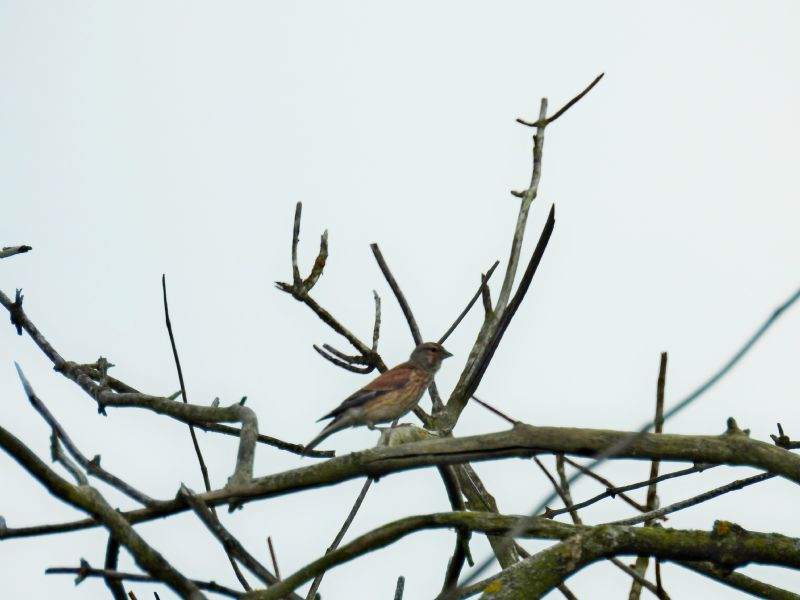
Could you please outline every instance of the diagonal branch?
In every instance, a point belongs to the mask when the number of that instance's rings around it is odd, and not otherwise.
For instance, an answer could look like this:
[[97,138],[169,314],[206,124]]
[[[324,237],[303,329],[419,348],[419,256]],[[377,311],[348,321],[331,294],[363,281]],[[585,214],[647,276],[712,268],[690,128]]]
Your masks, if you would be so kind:
[[[252,555],[244,547],[222,524],[215,513],[208,507],[204,501],[187,487],[182,485],[179,494],[189,505],[198,517],[223,546],[227,555],[239,561],[259,579],[266,585],[272,585],[280,579],[268,570]],[[300,596],[291,593],[291,600],[302,600]]]
[[[408,324],[415,345],[420,345],[423,341],[420,331],[415,319],[412,311],[404,295],[386,262],[377,243],[371,243],[370,247],[382,273],[387,281],[400,306]],[[444,406],[440,395],[434,381],[431,381],[429,388],[432,404],[432,412],[435,414],[441,411]]]
[[52,471],[26,446],[8,431],[0,426],[0,446],[51,493],[66,503],[92,515],[93,519],[102,524],[119,543],[127,548],[141,568],[158,580],[162,581],[182,597],[191,600],[201,600],[205,597],[196,585],[177,570],[139,535],[121,513],[108,504],[101,494],[89,486],[74,486]]
[[[176,367],[180,385],[182,402],[188,403],[188,399],[183,375],[174,335],[172,328],[169,312],[165,274],[162,274],[162,282],[163,302],[166,326]],[[204,484],[206,491],[211,491],[211,486],[207,467],[204,460],[195,431],[194,426],[190,423],[188,426],[193,446],[200,468]]]
[[499,261],[495,261],[486,274],[481,276],[481,284],[478,289],[465,307],[453,323],[437,342],[443,344],[469,312],[478,299],[485,295],[485,290],[488,290],[488,282],[499,264]]
[[146,506],[154,506],[158,502],[147,495],[137,490],[122,480],[101,467],[99,455],[90,460],[78,449],[69,436],[66,431],[50,412],[35,392],[25,376],[20,366],[15,362],[16,368],[29,402],[51,428],[57,437],[80,465],[84,469],[90,474],[114,487],[129,497]]

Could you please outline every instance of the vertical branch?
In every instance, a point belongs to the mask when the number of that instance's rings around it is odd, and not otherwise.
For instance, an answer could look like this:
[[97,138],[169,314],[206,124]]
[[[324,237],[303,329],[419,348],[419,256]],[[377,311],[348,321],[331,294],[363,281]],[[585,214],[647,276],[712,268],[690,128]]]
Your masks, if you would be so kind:
[[[105,570],[115,571],[117,570],[120,547],[119,543],[115,540],[113,536],[109,535],[106,551],[104,566]],[[111,577],[104,577],[105,583],[111,593],[114,600],[126,600],[126,594],[122,580]]]
[[[667,352],[662,352],[660,358],[659,372],[657,382],[657,389],[654,428],[654,433],[662,433],[663,429],[664,396],[667,361]],[[658,509],[657,482],[653,481],[647,488],[646,512]],[[634,569],[637,574],[644,578],[648,567],[649,557],[645,555],[637,557]],[[629,593],[629,600],[638,600],[641,595],[642,585],[639,580],[634,579]],[[650,471],[650,480],[657,479],[659,473],[660,461],[652,460]],[[655,520],[649,520],[644,523],[646,527],[654,525]],[[660,568],[657,573],[660,577]],[[662,589],[659,583],[658,590]]]
[[302,202],[297,202],[294,219],[292,244],[291,253],[293,280],[294,285],[298,285],[302,280],[300,274],[298,263],[297,251],[299,240],[300,224],[301,220],[302,206]]
[[539,117],[534,138],[532,175],[530,185],[527,190],[523,193],[512,243],[511,250],[505,276],[498,299],[495,311],[498,315],[504,311],[510,297],[517,269],[530,206],[537,195],[539,182],[541,178],[541,170],[545,128],[547,124],[546,115],[548,102],[546,98],[541,98]]
[[[173,332],[169,313],[165,275],[162,273],[162,291],[166,325],[175,362],[181,390],[181,397],[184,403],[188,403],[184,379]],[[200,467],[206,491],[210,491],[211,489],[207,466],[204,461],[203,456],[197,438],[194,426],[190,424],[188,425],[193,445]]]
[[[183,375],[169,313],[165,275],[162,273],[162,291],[166,325],[179,379],[183,404],[189,404]],[[194,426],[190,423],[188,425],[192,442],[200,468],[206,492],[212,491],[208,471],[197,438]],[[245,590],[251,590],[250,586],[240,569],[229,549],[225,547],[226,554],[237,579]],[[243,453],[254,451],[255,440],[253,442],[253,449],[248,448],[244,443],[240,444],[237,463],[237,467],[232,480],[239,474],[239,468],[244,457]],[[244,420],[241,435],[242,443],[246,438],[245,423]],[[249,462],[252,467],[252,455]],[[212,506],[211,511],[215,514],[215,510]]]
[[403,599],[405,579],[404,576],[399,576],[397,581],[396,588],[394,596],[394,600],[401,600]]

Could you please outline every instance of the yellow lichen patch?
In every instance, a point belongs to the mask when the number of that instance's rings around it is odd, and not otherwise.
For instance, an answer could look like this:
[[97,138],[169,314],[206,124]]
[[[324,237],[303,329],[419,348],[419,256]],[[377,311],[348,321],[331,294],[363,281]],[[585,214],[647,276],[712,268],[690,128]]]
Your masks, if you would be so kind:
[[485,593],[495,593],[500,592],[502,588],[502,584],[500,580],[495,580],[490,583],[486,587],[483,591]]
[[726,521],[716,521],[714,524],[714,534],[721,536],[728,535],[731,531],[731,523]]

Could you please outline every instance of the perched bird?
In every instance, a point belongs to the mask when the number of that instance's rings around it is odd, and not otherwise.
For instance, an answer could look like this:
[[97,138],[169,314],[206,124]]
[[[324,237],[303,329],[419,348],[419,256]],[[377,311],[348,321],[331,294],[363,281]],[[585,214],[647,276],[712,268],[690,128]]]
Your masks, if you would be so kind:
[[348,397],[335,409],[318,420],[333,419],[305,448],[311,450],[331,434],[352,426],[365,425],[372,429],[376,423],[389,422],[401,417],[414,408],[429,385],[444,359],[453,356],[436,342],[427,342],[417,346],[412,353],[409,360],[383,373],[371,382]]

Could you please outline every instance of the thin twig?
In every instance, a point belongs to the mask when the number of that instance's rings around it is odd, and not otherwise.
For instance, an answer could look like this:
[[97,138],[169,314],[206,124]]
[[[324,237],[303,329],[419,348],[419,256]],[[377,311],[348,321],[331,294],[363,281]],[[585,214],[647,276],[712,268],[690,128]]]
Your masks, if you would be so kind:
[[647,580],[640,572],[626,564],[621,560],[616,557],[611,557],[609,561],[631,577],[636,583],[652,592],[655,596],[661,600],[670,600],[669,596],[663,590],[659,590],[658,586]]
[[378,350],[381,322],[381,299],[377,292],[373,290],[374,301],[375,305],[375,311],[372,344],[372,352],[377,354]]
[[50,435],[51,447],[51,455],[52,461],[61,464],[68,473],[75,479],[77,484],[81,486],[88,486],[89,484],[86,476],[62,449],[58,439],[58,434],[54,431]]
[[[491,334],[477,354],[474,361],[466,367],[447,404],[448,421],[446,425],[449,430],[453,428],[467,401],[477,389],[485,373],[504,334],[517,311],[528,290],[548,244],[555,226],[555,219],[554,206],[552,206],[545,225],[515,294],[506,308],[500,313],[495,309],[498,316],[495,321],[491,321]],[[471,351],[470,358],[474,355]]]
[[280,572],[277,560],[276,552],[275,552],[271,536],[267,536],[267,541],[270,554],[276,579],[279,580],[281,579]]
[[147,495],[139,491],[101,467],[99,455],[90,460],[78,449],[69,436],[66,431],[50,412],[44,403],[36,394],[19,365],[15,363],[16,368],[29,402],[42,417],[56,434],[59,440],[63,443],[67,450],[88,473],[109,484],[138,502],[146,506],[153,506],[159,503]]
[[800,600],[800,595],[771,585],[726,568],[722,568],[710,562],[692,561],[672,561],[674,563],[736,589],[743,591],[758,597],[773,600]]
[[541,116],[540,119],[534,122],[528,122],[518,117],[517,122],[530,127],[539,127],[543,125],[548,125],[560,117],[575,104],[579,101],[604,77],[604,73],[601,73],[581,92],[564,105],[564,106],[551,116],[542,121]]
[[484,288],[499,264],[499,261],[495,261],[486,274],[482,276],[481,284],[467,305],[448,329],[441,337],[438,341],[438,343],[443,344],[446,340],[458,326],[468,313],[477,300],[482,296]]
[[[459,528],[457,531],[455,548],[451,557],[448,562],[442,587],[442,595],[455,587],[466,560],[472,567],[474,563],[469,545],[472,532],[465,528]],[[445,487],[451,507],[453,511],[462,511],[466,509],[463,492],[456,471],[462,467],[448,465],[437,468]]]
[[[45,570],[45,574],[51,575],[56,574],[72,574],[77,575],[83,579],[90,577],[102,577],[107,579],[154,583],[159,583],[161,581],[150,576],[138,573],[132,573],[106,569],[98,569],[82,566],[78,568],[74,567],[51,567]],[[240,598],[242,593],[218,584],[212,581],[208,581],[190,580],[197,588],[234,598]]]
[[[216,515],[209,507],[200,496],[195,495],[190,489],[183,485],[181,485],[180,495],[188,504],[213,535],[219,540],[228,556],[239,561],[260,580],[266,585],[271,585],[278,582],[279,578],[268,570],[252,555],[244,547],[221,523]],[[298,595],[292,595],[293,600],[302,600]]]
[[[274,437],[262,434],[258,434],[256,438],[257,442],[261,443],[305,457],[328,458],[335,456],[335,452],[331,451],[310,450],[306,450],[302,444],[296,444],[284,441]],[[197,428],[207,431],[211,431],[233,436],[237,438],[241,436],[241,429],[221,424],[211,423],[197,423]]]
[[561,453],[556,454],[556,468],[559,479],[559,487],[562,492],[561,496],[566,506],[570,511],[571,518],[576,525],[582,524],[582,520],[574,506],[571,494],[569,482],[566,473],[564,465],[564,455]]
[[779,435],[769,434],[774,443],[778,446],[788,450],[800,449],[800,441],[793,441],[789,436],[785,435],[783,428],[781,423],[777,423]]
[[420,331],[410,307],[402,291],[396,281],[383,256],[377,243],[371,243],[370,247],[380,269],[396,298],[405,317],[413,339],[416,346],[423,342]]
[[537,128],[533,141],[533,163],[531,181],[528,188],[522,194],[522,200],[512,241],[512,245],[504,279],[495,309],[496,314],[502,314],[508,303],[516,274],[529,211],[533,201],[536,197],[538,192],[538,186],[541,176],[544,136],[546,125],[545,121],[548,103],[547,98],[542,98],[540,103],[539,120],[545,124]]
[[[332,543],[326,551],[326,555],[336,550],[350,526],[364,499],[370,487],[374,480],[372,477],[368,477],[363,486],[351,510],[342,526],[334,539]],[[305,600],[314,600],[325,572],[324,570],[317,574],[313,581]]]
[[472,399],[491,412],[495,414],[508,422],[514,426],[520,422],[510,417],[498,409],[492,406],[479,398],[473,394]]
[[[420,345],[423,341],[420,331],[411,309],[404,295],[386,262],[377,243],[371,243],[370,247],[381,271],[390,287],[405,317],[413,339],[416,345]],[[428,389],[432,402],[432,411],[435,415],[443,409],[444,405],[435,383],[435,381],[431,381]]]
[[[800,299],[800,287],[787,300],[777,307],[766,321],[753,333],[739,350],[715,373],[691,393],[664,414],[665,422],[695,401],[711,388],[733,369],[780,317],[787,310]],[[633,445],[647,432],[653,427],[654,423],[648,420],[638,431],[629,434],[610,445],[602,451],[597,453],[587,468],[592,469],[603,463],[608,459],[617,456]],[[483,561],[461,585],[467,585],[479,577],[493,561],[492,556]],[[556,496],[554,491],[541,501],[534,509],[531,514],[539,514]],[[578,472],[569,477],[571,484],[581,477],[584,473]],[[508,535],[513,537],[514,531]]]
[[[566,462],[579,469],[585,469],[587,475],[599,481],[608,487],[606,491],[574,506],[581,509],[604,499],[619,496],[633,507],[642,512],[646,512],[646,507],[640,504],[628,496],[624,492],[633,490],[648,486],[653,483],[657,483],[671,479],[705,471],[720,465],[708,464],[703,464],[661,475],[656,478],[618,487],[614,486],[606,479],[569,458],[565,457]],[[556,509],[546,513],[549,518],[569,511],[565,509]]]
[[293,280],[294,285],[298,285],[302,281],[301,278],[298,263],[297,251],[298,247],[302,208],[302,203],[298,201],[296,205],[293,227],[293,232],[291,252],[291,257]]
[[[162,274],[162,288],[165,319],[167,329],[179,380],[181,391],[181,397],[183,402],[188,403],[184,379],[169,314],[165,274]],[[206,491],[210,491],[211,487],[208,472],[197,438],[193,424],[188,424],[192,442],[200,468],[204,484]]]
[[[667,352],[661,352],[657,384],[656,405],[654,423],[654,433],[658,434],[663,432],[663,414],[667,361]],[[648,487],[646,501],[646,513],[658,508],[657,483],[653,482]],[[634,570],[641,575],[643,579],[647,571],[649,560],[648,555],[639,555],[636,560]],[[634,578],[629,594],[629,600],[638,600],[641,595],[642,583]],[[650,468],[650,479],[658,478],[660,461],[652,460]],[[655,521],[646,521],[644,526],[652,526]]]
[[771,473],[763,473],[751,477],[737,480],[725,485],[682,501],[645,513],[626,519],[610,522],[607,524],[618,525],[634,525],[654,519],[701,503],[733,491],[776,477],[778,475]]

